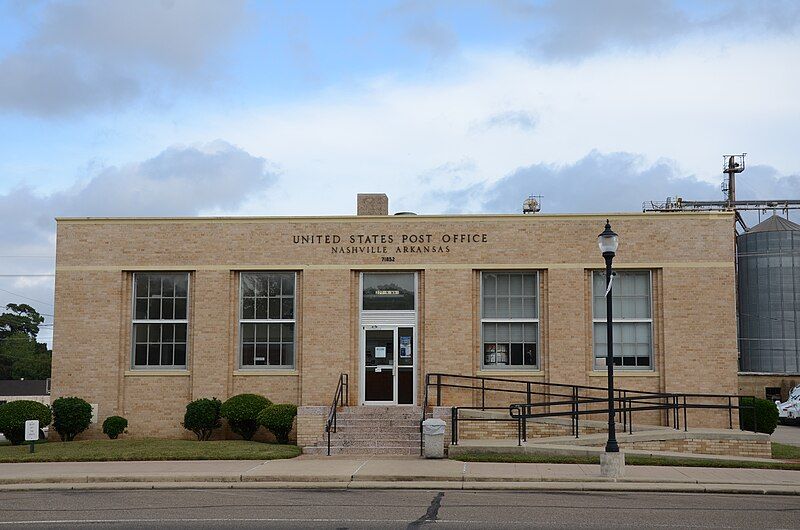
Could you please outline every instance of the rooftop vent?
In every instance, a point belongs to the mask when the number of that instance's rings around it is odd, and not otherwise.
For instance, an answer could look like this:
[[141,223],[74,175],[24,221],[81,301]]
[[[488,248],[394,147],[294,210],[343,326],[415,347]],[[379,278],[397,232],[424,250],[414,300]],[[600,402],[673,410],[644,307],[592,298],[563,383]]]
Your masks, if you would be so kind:
[[541,200],[542,196],[530,195],[523,203],[522,214],[533,214],[539,212],[541,209]]

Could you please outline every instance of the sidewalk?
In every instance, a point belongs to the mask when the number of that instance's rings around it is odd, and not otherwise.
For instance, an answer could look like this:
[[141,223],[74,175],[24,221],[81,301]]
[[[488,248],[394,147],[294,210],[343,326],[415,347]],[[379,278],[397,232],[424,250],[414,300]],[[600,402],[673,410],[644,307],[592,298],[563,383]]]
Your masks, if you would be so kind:
[[265,461],[188,461],[25,463],[0,464],[0,490],[41,489],[202,488],[359,488],[468,489],[703,492],[726,493],[759,493],[800,495],[800,471],[656,466],[626,466],[626,476],[617,480],[600,477],[599,465],[576,464],[498,463],[479,463],[413,458],[364,457],[358,458],[301,456],[294,459]]

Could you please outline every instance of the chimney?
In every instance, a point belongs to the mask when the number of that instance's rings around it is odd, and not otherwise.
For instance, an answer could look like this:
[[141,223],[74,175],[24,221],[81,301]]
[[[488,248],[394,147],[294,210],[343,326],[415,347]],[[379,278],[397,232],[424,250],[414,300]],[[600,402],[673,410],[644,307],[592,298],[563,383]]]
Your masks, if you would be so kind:
[[359,193],[357,196],[357,216],[367,216],[388,215],[388,195],[381,193]]

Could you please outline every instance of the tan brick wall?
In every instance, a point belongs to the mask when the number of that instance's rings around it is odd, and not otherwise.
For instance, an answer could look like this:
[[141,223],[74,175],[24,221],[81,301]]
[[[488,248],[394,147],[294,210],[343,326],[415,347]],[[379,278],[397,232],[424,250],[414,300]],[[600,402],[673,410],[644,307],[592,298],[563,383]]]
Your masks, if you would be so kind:
[[325,425],[327,417],[327,411],[325,407],[313,406],[307,406],[298,408],[298,415],[295,423],[297,444],[302,447],[313,445],[319,442],[324,434]]
[[[485,439],[514,440],[518,438],[517,423],[512,421],[474,421],[464,420],[459,422],[458,430],[459,440],[480,440]],[[527,436],[528,440],[539,438],[559,436],[568,436],[572,434],[571,427],[567,425],[552,424],[533,422],[528,422],[527,427]],[[603,428],[580,426],[580,434],[594,434],[605,431]]]
[[[468,269],[459,270],[439,269],[426,270],[425,279],[425,308],[422,317],[422,333],[426,339],[421,361],[425,368],[425,373],[447,373],[463,375],[473,375],[476,368],[476,361],[473,322],[473,272]],[[469,391],[445,387],[442,391],[441,402],[442,406],[470,404],[473,398]],[[436,390],[430,389],[430,403],[436,405]]]
[[[735,321],[734,282],[734,268],[702,270],[675,267],[664,270],[664,335],[666,347],[664,357],[664,382],[666,392],[697,392],[701,387],[706,393],[734,394],[738,392],[738,360]],[[688,418],[690,426],[727,427],[727,415],[705,410],[691,410]],[[690,301],[692,297],[703,300]]]
[[[124,274],[119,271],[89,271],[85,272],[63,272],[56,275],[54,346],[52,370],[51,402],[60,397],[77,396],[98,405],[99,420],[78,438],[104,437],[101,431],[102,422],[107,416],[123,414],[121,396],[123,367],[118,363],[122,352],[120,317],[125,302]],[[162,400],[168,397],[162,392],[158,393]]]
[[219,396],[227,396],[229,391],[228,376],[233,365],[231,336],[235,333],[238,326],[236,319],[236,305],[232,301],[231,293],[233,272],[227,271],[213,271],[197,270],[191,276],[192,312],[190,316],[191,325],[190,344],[191,355],[187,359],[192,375],[192,398]]
[[234,375],[231,395],[235,395],[243,393],[253,393],[266,396],[275,403],[290,403],[294,404],[298,403],[299,383],[299,376],[295,375],[248,375]]
[[[179,423],[188,400],[214,396],[223,399],[240,392],[261,392],[272,399],[306,405],[328,405],[341,372],[350,373],[350,404],[357,404],[359,379],[358,274],[365,269],[419,271],[418,398],[422,399],[425,372],[493,375],[480,370],[479,275],[480,270],[527,269],[540,271],[540,373],[505,372],[508,376],[532,381],[605,386],[603,374],[592,369],[590,269],[603,267],[595,242],[605,216],[530,216],[456,216],[143,220],[59,220],[58,227],[53,377],[53,396],[77,395],[100,405],[100,418],[121,413],[129,418],[131,436],[184,436]],[[622,240],[614,266],[653,270],[655,371],[643,375],[619,374],[618,387],[647,390],[735,393],[738,389],[731,230],[732,216],[725,214],[612,215],[612,223]],[[191,272],[189,373],[177,377],[130,374],[130,281],[134,270],[183,270]],[[238,270],[266,269],[298,271],[296,375],[238,375]],[[335,253],[323,236],[339,237],[348,248],[350,235],[392,235],[385,252]],[[403,252],[403,235],[430,234],[434,244],[450,252]],[[728,415],[691,411],[690,426],[723,426]],[[443,404],[479,404],[479,392],[445,390]],[[494,394],[486,405],[506,406],[518,397]],[[453,234],[479,234],[476,242],[452,242]],[[322,235],[324,242],[296,242],[299,235]],[[658,423],[664,419],[643,413],[633,421]],[[152,407],[161,407],[160,420],[149,421]]]
[[800,383],[800,375],[755,374],[743,373],[738,376],[739,393],[743,395],[749,395],[766,400],[766,388],[781,388],[781,400],[787,400],[792,389]]
[[[124,396],[125,406],[121,415],[129,420],[128,435],[135,437],[146,437],[195,438],[192,433],[181,426],[186,406],[192,399],[191,394],[190,377],[148,375],[139,376],[126,376],[124,384]],[[102,403],[99,412],[100,422],[110,414],[104,413]]]
[[[304,272],[303,299],[304,314],[301,316],[302,336],[302,356],[300,360],[301,386],[301,405],[319,405],[331,402],[338,383],[340,373],[349,371],[351,344],[349,332],[351,330],[350,277],[350,271],[342,270],[318,270]],[[354,377],[350,380],[355,384],[358,378]]]
[[625,449],[659,451],[731,456],[766,458],[771,458],[771,446],[769,442],[732,440],[682,439],[682,440],[641,441],[633,442],[620,442],[620,448]]

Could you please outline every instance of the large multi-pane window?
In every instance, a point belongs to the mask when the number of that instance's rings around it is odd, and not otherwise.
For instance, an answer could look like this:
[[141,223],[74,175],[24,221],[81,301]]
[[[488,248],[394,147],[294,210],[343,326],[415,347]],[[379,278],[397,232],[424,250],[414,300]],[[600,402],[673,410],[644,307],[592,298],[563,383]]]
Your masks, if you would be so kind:
[[482,367],[487,368],[522,368],[537,369],[539,363],[537,350],[539,325],[538,300],[538,277],[536,272],[481,272],[481,319],[482,341]]
[[134,273],[133,295],[134,299],[133,316],[133,355],[132,364],[134,368],[185,368],[187,356],[188,298],[189,273]]
[[291,272],[243,272],[240,276],[240,343],[241,359],[240,363],[242,368],[262,367],[291,368],[295,366],[295,274]]
[[[615,366],[634,369],[653,369],[653,336],[651,276],[649,271],[616,271],[612,286],[613,350]],[[607,353],[606,302],[605,294],[606,288],[605,271],[593,271],[593,309],[594,365],[596,369],[605,369]]]

